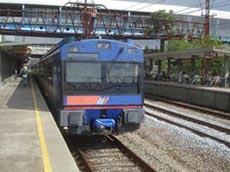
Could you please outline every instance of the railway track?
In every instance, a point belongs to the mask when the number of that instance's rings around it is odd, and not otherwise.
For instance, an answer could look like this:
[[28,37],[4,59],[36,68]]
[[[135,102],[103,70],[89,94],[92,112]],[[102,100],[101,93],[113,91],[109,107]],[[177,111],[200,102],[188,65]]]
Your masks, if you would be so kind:
[[[217,136],[219,134],[212,134],[212,133],[207,130],[209,130],[216,131],[214,132],[223,134],[228,135],[230,135],[230,128],[215,124],[208,121],[202,120],[198,118],[194,117],[191,116],[181,112],[173,110],[170,110],[164,107],[157,106],[152,103],[148,101],[145,101],[145,106],[146,114],[147,114],[154,117],[158,119],[177,126],[184,128],[193,132],[203,137],[207,137],[211,139],[219,142],[226,145],[228,147],[230,147],[230,141]],[[201,130],[194,125],[198,125],[202,127],[202,128],[206,127],[206,130]],[[167,116],[158,114],[152,111],[156,111],[166,115],[171,116],[168,118]],[[190,124],[186,123],[182,122],[182,121],[186,121]]]
[[68,142],[69,147],[81,171],[88,172],[120,172],[118,171],[124,172],[128,171],[137,172],[155,172],[155,170],[145,162],[127,147],[120,142],[115,136],[94,136],[90,137],[80,137],[70,138]]
[[204,107],[202,107],[186,103],[178,101],[173,100],[169,100],[165,98],[157,96],[145,96],[145,98],[153,100],[157,100],[167,103],[177,106],[182,107],[184,108],[193,110],[199,112],[214,116],[220,118],[222,118],[226,120],[230,120],[230,114],[226,112],[216,110]]

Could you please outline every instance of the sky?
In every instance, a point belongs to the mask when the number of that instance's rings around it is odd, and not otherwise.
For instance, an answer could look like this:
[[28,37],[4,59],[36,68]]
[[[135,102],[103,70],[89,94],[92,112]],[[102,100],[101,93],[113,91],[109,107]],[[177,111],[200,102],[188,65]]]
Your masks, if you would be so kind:
[[[200,16],[205,14],[205,1],[207,0],[86,0],[90,3],[102,4],[104,5],[109,9],[113,9],[130,11],[134,11],[153,12],[161,9],[165,9],[167,11],[173,10],[175,14],[182,14],[189,15]],[[216,18],[221,18],[230,19],[230,0],[210,0],[210,5],[211,9],[210,11],[210,15]],[[34,4],[55,5],[62,6],[70,0],[14,0],[0,0],[0,3],[15,3],[30,4]],[[85,2],[85,0],[71,0],[69,1],[76,2]]]

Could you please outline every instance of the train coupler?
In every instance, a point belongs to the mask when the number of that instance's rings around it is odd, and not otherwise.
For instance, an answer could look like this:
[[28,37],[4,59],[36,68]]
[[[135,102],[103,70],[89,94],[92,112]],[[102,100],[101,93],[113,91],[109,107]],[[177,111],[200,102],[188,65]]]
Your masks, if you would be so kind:
[[105,134],[105,135],[112,134],[112,132],[116,125],[116,123],[114,119],[97,119],[94,121],[94,125],[98,133]]

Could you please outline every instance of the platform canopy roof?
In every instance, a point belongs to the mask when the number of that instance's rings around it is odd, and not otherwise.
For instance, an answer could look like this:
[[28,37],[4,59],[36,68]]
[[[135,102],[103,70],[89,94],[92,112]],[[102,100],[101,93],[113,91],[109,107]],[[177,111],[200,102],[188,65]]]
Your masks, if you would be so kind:
[[32,43],[19,42],[21,43],[6,42],[2,43],[1,41],[0,43],[0,52],[3,53],[7,54],[8,57],[11,58],[19,60],[23,60],[27,58],[27,56],[28,58],[31,52],[31,48],[30,50],[29,45]]

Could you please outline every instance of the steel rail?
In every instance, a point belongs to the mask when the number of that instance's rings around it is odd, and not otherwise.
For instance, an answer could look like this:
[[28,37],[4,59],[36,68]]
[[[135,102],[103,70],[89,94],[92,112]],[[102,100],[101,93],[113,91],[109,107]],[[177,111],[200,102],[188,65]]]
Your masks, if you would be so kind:
[[152,100],[157,100],[167,103],[182,107],[190,109],[198,112],[202,112],[208,115],[210,115],[218,117],[225,119],[230,120],[230,114],[225,112],[212,109],[207,108],[194,105],[173,100],[169,100],[163,97],[157,96],[153,96],[150,95],[146,96],[145,97]]
[[187,121],[193,122],[204,126],[209,126],[207,127],[212,128],[219,131],[224,132],[227,134],[230,134],[230,129],[217,125],[207,122],[203,121],[202,120],[187,116],[183,114],[166,109],[152,104],[144,103],[145,106],[150,107],[157,110],[167,114],[171,114],[169,115],[183,119]]
[[151,112],[148,112],[147,108],[145,113],[148,115],[158,119],[159,120],[164,121],[170,124],[186,129],[193,132],[194,133],[202,137],[206,137],[216,141],[225,145],[228,147],[230,147],[230,142],[227,141],[222,139],[216,138],[216,137],[198,130],[192,128],[178,122],[175,122],[160,116],[156,115]]
[[114,136],[112,135],[107,137],[109,138],[107,139],[111,139],[111,141],[113,141],[122,151],[123,149],[125,153],[129,155],[128,156],[138,164],[139,164],[144,171],[142,172],[155,172],[157,171],[146,162],[130,149],[126,146],[119,140]]
[[[118,149],[120,154],[124,155],[124,157],[126,157],[128,161],[126,162],[119,160],[123,163],[120,165],[118,165],[118,169],[122,167],[123,168],[140,168],[142,172],[156,172],[156,170],[147,163],[136,154],[130,149],[126,146],[114,136],[112,135],[107,135],[103,137],[105,140],[103,145],[99,144],[97,140],[89,141],[91,139],[84,139],[87,141],[85,142],[83,137],[83,139],[77,139],[82,141],[79,141],[75,144],[71,143],[71,148],[73,145],[72,151],[73,152],[78,152],[74,154],[74,156],[76,161],[81,164],[81,168],[88,172],[92,172],[96,170],[99,168],[109,169],[113,167],[114,166],[110,163],[108,164],[104,163],[96,162],[90,158],[90,154],[92,154],[88,152],[84,150],[86,150],[90,151],[92,149],[94,153],[98,151],[99,152],[100,151],[99,155],[96,154],[97,160],[100,160],[100,156],[102,158],[102,162],[104,158],[105,160],[112,159],[114,160],[112,161],[119,162],[113,158],[117,157]],[[112,150],[113,153],[109,152],[103,154],[103,149],[107,150]],[[74,147],[77,143],[77,147],[74,148]],[[100,136],[98,136],[97,139],[99,138],[100,140]],[[77,149],[77,151],[73,151],[73,150]],[[92,156],[94,157],[96,155],[91,155]],[[95,145],[95,148],[91,148],[94,147]]]

